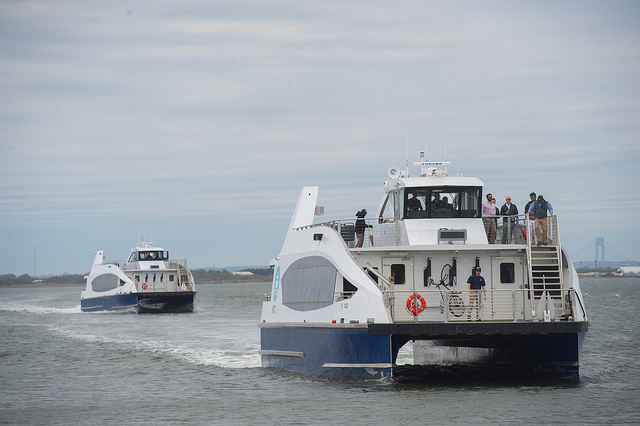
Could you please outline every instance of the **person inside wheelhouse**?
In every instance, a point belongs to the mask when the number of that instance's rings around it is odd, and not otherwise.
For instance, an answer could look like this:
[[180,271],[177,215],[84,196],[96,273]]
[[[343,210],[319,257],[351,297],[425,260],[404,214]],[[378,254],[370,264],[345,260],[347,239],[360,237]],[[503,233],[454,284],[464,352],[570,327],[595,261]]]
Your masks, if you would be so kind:
[[132,252],[127,262],[143,261],[164,260],[168,260],[169,254],[168,256],[168,251],[141,251],[137,252]]
[[404,211],[403,218],[407,219],[428,218],[477,218],[481,217],[481,188],[477,187],[413,187],[404,189]]

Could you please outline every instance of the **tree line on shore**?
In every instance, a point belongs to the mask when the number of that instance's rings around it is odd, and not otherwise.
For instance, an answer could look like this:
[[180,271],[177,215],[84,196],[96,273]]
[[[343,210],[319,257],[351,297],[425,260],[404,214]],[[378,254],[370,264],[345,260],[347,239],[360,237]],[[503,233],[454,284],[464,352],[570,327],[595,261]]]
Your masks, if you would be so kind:
[[[239,272],[249,272],[252,274],[235,274],[224,269],[219,270],[191,269],[196,283],[221,283],[244,282],[268,282],[272,280],[272,270],[268,268],[249,268]],[[13,274],[0,275],[0,286],[48,285],[83,285],[85,282],[84,277],[88,274],[66,274],[48,277],[44,278],[40,277],[35,277],[25,274],[17,276]]]

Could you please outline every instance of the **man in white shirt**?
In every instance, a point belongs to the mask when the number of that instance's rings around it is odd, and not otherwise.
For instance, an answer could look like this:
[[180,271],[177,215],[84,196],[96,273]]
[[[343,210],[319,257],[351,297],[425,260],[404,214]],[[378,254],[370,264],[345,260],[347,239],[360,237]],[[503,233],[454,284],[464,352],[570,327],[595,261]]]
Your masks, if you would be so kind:
[[495,204],[492,203],[493,198],[491,192],[486,195],[487,200],[482,206],[481,212],[485,229],[489,243],[494,245],[496,237],[496,223],[494,217],[496,213],[495,208]]

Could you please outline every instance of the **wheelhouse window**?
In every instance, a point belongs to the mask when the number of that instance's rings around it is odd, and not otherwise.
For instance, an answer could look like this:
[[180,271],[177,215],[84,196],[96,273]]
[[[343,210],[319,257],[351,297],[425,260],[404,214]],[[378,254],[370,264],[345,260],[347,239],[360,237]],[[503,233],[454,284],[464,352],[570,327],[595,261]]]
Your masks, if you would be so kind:
[[134,252],[130,257],[130,261],[149,261],[168,260],[169,255],[167,251],[158,250],[160,251],[146,251]]
[[480,201],[481,187],[456,187],[445,186],[441,187],[426,187],[406,188],[404,202],[404,219],[427,218],[474,218],[481,217],[481,205]]
[[427,200],[429,197],[429,192],[427,189],[417,188],[407,188],[405,192],[405,207],[406,205],[405,214],[405,218],[423,218],[427,217]]

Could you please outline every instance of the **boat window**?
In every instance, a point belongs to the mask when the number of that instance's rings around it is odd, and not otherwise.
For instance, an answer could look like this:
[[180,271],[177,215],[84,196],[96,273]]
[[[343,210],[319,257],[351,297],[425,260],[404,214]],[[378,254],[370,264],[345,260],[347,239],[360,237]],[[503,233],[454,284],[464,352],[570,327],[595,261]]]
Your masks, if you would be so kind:
[[141,252],[138,252],[138,256],[139,260],[144,261],[167,260],[169,256],[168,251],[145,251]]
[[117,288],[119,283],[119,277],[113,274],[105,274],[97,277],[93,279],[92,284],[92,290],[96,292],[105,292]]
[[348,280],[346,278],[342,277],[342,291],[344,299],[346,299],[351,298],[357,291],[359,289]]
[[470,188],[466,188],[459,192],[459,197],[458,201],[460,213],[460,217],[467,218],[477,218],[481,217],[481,188],[475,187]]
[[281,279],[282,299],[284,305],[296,311],[308,311],[318,309],[332,304],[334,297],[334,291],[337,269],[325,258],[318,256],[311,256],[297,260],[286,270]]
[[427,218],[427,201],[429,194],[427,189],[423,188],[408,188],[405,192],[405,198],[404,202],[406,207],[406,211],[405,218]]
[[169,281],[172,282],[174,281],[174,276],[175,275],[171,274],[169,276]]
[[139,282],[140,281],[140,277],[139,275],[135,275],[134,279],[135,279],[136,282]]
[[506,284],[511,284],[515,283],[515,263],[500,263],[500,282]]
[[128,260],[126,261],[129,262],[133,262],[137,261],[137,252],[132,252],[130,255]]
[[[449,218],[458,217],[457,200],[457,192],[453,192],[444,188],[432,188],[429,209],[429,217],[438,218]],[[454,201],[457,203],[454,205]]]
[[391,267],[391,282],[396,285],[404,284],[405,282],[405,265],[403,264],[392,264]]
[[405,193],[404,206],[404,219],[427,218],[470,218],[481,217],[480,213],[481,209],[480,197],[481,191],[481,187],[458,187],[445,186],[441,187],[426,187],[406,188]]

